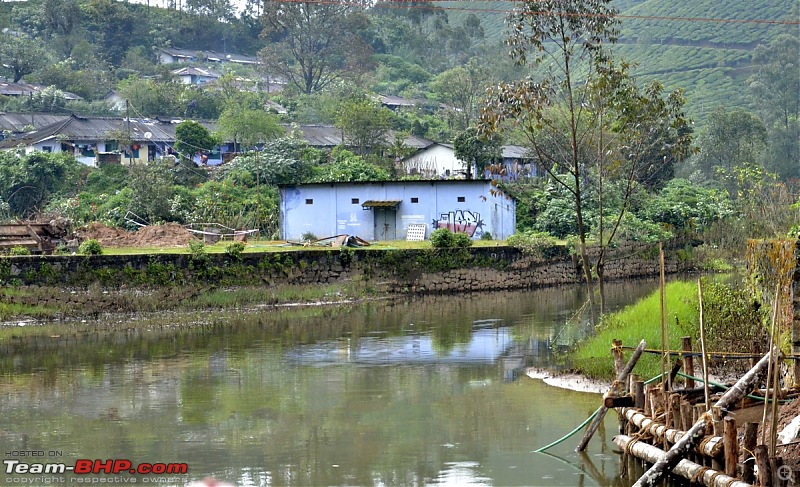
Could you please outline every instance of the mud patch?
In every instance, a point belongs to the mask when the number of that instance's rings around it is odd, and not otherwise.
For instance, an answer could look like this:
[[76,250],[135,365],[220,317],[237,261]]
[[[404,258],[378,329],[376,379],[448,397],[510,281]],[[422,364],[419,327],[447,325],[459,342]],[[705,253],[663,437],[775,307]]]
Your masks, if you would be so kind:
[[76,230],[75,234],[82,239],[95,239],[102,245],[106,247],[174,247],[185,246],[190,242],[198,239],[185,228],[175,223],[168,223],[161,225],[150,225],[142,228],[135,232],[130,232],[123,229],[110,227],[97,222],[93,222],[87,226]]

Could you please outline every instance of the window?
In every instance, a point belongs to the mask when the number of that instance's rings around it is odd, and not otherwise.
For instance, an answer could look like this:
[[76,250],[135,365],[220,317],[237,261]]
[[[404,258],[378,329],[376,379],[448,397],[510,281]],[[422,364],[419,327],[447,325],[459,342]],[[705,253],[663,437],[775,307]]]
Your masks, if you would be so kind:
[[118,151],[119,147],[118,143],[114,141],[106,141],[105,144],[105,152],[113,152]]
[[359,198],[352,198],[351,201],[352,204],[359,204]]
[[461,196],[460,196],[458,197],[457,198],[457,202],[461,203],[465,202],[465,197]]
[[312,199],[308,198],[310,199],[305,199],[305,204],[308,205],[312,205],[313,203],[313,199]]
[[43,146],[42,149],[43,152],[48,153],[52,153],[53,148],[50,146]]
[[412,197],[410,200],[411,203],[418,203],[419,201],[420,200],[416,197]]

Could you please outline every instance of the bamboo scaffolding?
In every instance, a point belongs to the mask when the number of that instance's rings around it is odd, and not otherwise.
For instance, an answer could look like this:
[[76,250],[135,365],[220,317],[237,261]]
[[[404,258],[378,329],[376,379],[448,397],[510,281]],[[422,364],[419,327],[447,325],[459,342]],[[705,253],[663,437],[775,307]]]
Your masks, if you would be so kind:
[[[673,428],[669,428],[665,425],[649,418],[636,409],[630,408],[623,408],[621,412],[626,419],[638,427],[641,433],[648,434],[661,440],[665,439],[669,442],[674,444],[687,433]],[[701,441],[694,449],[696,453],[710,457],[722,457],[723,453],[723,438],[715,436],[706,436]]]
[[[751,484],[738,480],[723,473],[703,466],[685,459],[681,459],[675,466],[672,472],[692,481],[700,482],[707,487],[753,487]],[[618,435],[613,440],[616,445],[635,456],[648,462],[656,464],[662,461],[667,454],[659,448],[640,441],[633,440],[631,437],[624,435]]]
[[[705,436],[706,427],[710,420],[710,414],[706,412],[695,423],[657,462],[639,478],[633,487],[657,486],[664,476],[670,473],[675,467]],[[774,348],[770,353],[767,354],[714,404],[724,411],[732,410],[737,402],[753,388],[769,364],[774,354],[781,352]]]

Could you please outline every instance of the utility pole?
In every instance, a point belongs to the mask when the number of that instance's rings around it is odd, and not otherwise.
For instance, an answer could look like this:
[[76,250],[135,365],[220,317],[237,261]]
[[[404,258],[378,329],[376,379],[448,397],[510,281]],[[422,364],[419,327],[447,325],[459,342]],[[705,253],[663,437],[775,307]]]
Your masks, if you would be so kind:
[[133,156],[132,152],[133,152],[131,136],[131,125],[129,109],[129,102],[126,98],[126,107],[127,129],[127,138],[128,146],[127,151],[129,155],[129,165],[133,165]]

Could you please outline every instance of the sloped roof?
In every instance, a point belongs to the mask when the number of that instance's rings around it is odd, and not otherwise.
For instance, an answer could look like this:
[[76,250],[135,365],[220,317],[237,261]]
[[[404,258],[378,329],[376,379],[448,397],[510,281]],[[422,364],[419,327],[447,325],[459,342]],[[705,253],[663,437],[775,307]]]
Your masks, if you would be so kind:
[[522,159],[526,159],[531,157],[531,155],[528,148],[522,146],[514,145],[503,145],[502,148],[502,158]]
[[[32,93],[39,92],[48,87],[36,84],[22,83],[0,82],[0,95],[9,96],[26,96]],[[61,90],[66,100],[82,100],[83,98],[75,94]]]
[[[341,130],[331,125],[300,125],[296,127],[299,131],[302,138],[306,140],[312,147],[320,147],[331,148],[341,145],[343,141]],[[408,146],[415,149],[424,149],[434,144],[433,141],[417,136],[409,135],[404,139],[404,143]],[[395,139],[395,132],[390,131],[387,135],[387,142],[390,143]]]
[[26,145],[32,145],[49,139],[58,138],[71,141],[82,140],[95,140],[114,139],[114,133],[129,133],[133,141],[151,141],[170,142],[174,141],[174,127],[160,124],[155,121],[129,120],[124,118],[102,117],[89,117],[74,115],[46,126],[38,130],[5,140],[0,143],[0,147],[14,147],[21,144]]
[[231,53],[221,53],[214,51],[202,51],[168,47],[158,49],[161,51],[173,57],[179,58],[190,59],[196,58],[198,53],[205,59],[209,61],[216,62],[224,61],[245,64],[257,64],[257,58],[253,56],[249,56]]
[[8,131],[16,133],[22,132],[25,128],[31,126],[36,130],[46,126],[63,120],[69,117],[69,115],[63,115],[47,113],[0,113],[0,131]]
[[208,69],[190,66],[171,71],[175,76],[201,76],[211,78],[218,78],[222,76],[215,71]]

